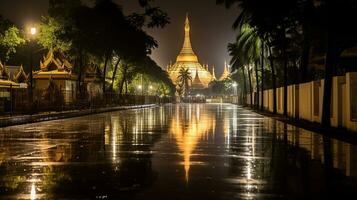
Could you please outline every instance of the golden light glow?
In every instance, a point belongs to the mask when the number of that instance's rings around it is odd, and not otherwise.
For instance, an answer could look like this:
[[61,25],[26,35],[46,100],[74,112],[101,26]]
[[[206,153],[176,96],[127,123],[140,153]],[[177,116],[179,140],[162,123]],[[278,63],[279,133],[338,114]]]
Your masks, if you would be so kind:
[[32,183],[31,188],[30,198],[31,200],[35,200],[36,198],[36,190],[35,183]]
[[208,69],[208,65],[203,66],[199,63],[198,58],[194,52],[192,48],[190,37],[190,23],[188,17],[189,16],[186,16],[185,27],[185,34],[184,41],[182,49],[177,57],[176,62],[174,65],[169,65],[168,68],[168,72],[170,76],[170,77],[174,83],[177,83],[180,69],[183,68],[188,69],[191,75],[193,81],[195,78],[196,73],[198,74],[198,78],[202,83],[204,87],[208,87],[209,83],[214,80],[214,76],[212,74]]
[[[187,183],[189,180],[189,173],[192,162],[191,158],[197,146],[200,141],[205,139],[209,134],[213,134],[213,132],[215,125],[215,118],[210,115],[207,115],[207,113],[202,113],[199,105],[193,107],[192,110],[183,108],[181,112],[180,106],[177,106],[175,110],[176,114],[176,118],[171,121],[170,132],[176,140],[177,145],[180,151],[183,155],[183,163],[185,171],[185,177]],[[189,112],[184,113],[182,111],[187,111]]]
[[31,27],[30,29],[30,33],[31,35],[35,35],[37,33],[37,29],[35,27]]

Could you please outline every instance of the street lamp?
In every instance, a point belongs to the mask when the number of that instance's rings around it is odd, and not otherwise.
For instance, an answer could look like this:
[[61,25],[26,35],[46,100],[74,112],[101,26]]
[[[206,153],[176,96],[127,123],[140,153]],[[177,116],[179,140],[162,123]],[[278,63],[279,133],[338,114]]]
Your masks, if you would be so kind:
[[31,27],[30,29],[30,33],[32,36],[36,34],[37,33],[37,29],[35,27]]
[[232,85],[234,88],[234,95],[237,95],[237,87],[238,85],[235,81]]
[[[31,45],[30,50],[31,51],[30,56],[30,83],[29,98],[29,102],[32,110],[33,102],[33,47],[34,49],[33,44],[29,44]],[[34,38],[37,33],[37,28],[35,27],[31,27],[30,30],[30,41],[31,43]]]
[[233,82],[232,87],[233,85],[234,91],[233,103],[237,103],[238,102],[237,93],[237,89],[238,83],[237,82]]
[[143,91],[143,86],[142,85],[138,85],[137,89],[138,87],[138,91],[139,89],[142,96]]

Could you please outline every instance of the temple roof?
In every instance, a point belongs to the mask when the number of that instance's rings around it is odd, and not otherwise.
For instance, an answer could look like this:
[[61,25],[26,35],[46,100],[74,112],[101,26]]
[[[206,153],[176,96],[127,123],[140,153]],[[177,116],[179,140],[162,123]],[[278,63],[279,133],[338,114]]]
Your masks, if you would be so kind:
[[54,51],[51,49],[50,49],[45,57],[44,56],[42,61],[40,61],[40,67],[41,71],[51,71],[55,70],[62,71],[72,71],[72,65],[63,57],[65,56],[58,54],[56,57]]
[[98,65],[92,64],[90,65],[86,68],[85,79],[86,82],[99,81],[101,81],[102,76],[102,72]]
[[0,60],[0,79],[7,80],[9,80],[10,76],[6,69],[6,68],[1,62]]
[[21,66],[17,73],[14,76],[13,80],[18,83],[23,83],[27,82],[28,78],[28,74],[27,76],[23,68],[23,67],[24,66]]
[[198,71],[196,68],[196,72],[195,77],[192,83],[191,87],[194,89],[201,89],[205,88],[205,87],[201,81],[199,77]]
[[70,79],[74,80],[78,77],[72,73],[73,66],[70,63],[67,59],[65,59],[63,55],[59,53],[56,53],[51,49],[43,59],[40,63],[40,71],[35,72],[34,74],[34,78],[37,79],[59,78],[62,79]]
[[185,26],[185,36],[184,40],[183,47],[180,53],[177,57],[177,62],[198,62],[198,58],[193,51],[190,39],[190,24],[189,20],[188,15],[186,15]]

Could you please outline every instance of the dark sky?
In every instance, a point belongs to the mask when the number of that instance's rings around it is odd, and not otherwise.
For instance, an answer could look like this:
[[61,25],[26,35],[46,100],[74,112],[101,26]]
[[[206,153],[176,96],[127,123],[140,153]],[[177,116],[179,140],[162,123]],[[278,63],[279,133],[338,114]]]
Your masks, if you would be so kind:
[[[234,40],[235,34],[231,27],[234,20],[237,15],[237,10],[227,10],[222,6],[217,6],[214,0],[156,0],[155,5],[160,6],[163,10],[167,11],[171,19],[171,23],[163,29],[152,29],[147,31],[159,42],[159,48],[154,51],[152,57],[160,66],[165,67],[170,61],[174,62],[182,46],[184,31],[184,19],[187,11],[189,13],[191,24],[191,40],[194,50],[199,57],[200,62],[204,64],[208,63],[210,66],[215,65],[218,76],[223,70],[224,60],[229,61],[229,57],[226,49],[227,43]],[[36,23],[40,21],[41,15],[45,15],[48,7],[48,0],[0,0],[0,13],[23,27],[27,24]],[[124,12],[129,13],[138,10],[137,0],[117,0],[117,2],[123,6]]]

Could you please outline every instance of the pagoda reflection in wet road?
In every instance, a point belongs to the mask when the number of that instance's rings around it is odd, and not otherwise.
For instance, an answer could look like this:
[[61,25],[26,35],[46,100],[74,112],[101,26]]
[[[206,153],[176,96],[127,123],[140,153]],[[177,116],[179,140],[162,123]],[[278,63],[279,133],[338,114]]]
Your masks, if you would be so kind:
[[197,199],[322,199],[328,197],[343,198],[357,190],[357,149],[355,145],[332,139],[267,118],[230,104],[178,104],[140,110],[121,111],[70,119],[39,123],[0,129],[0,198],[17,199],[58,199],[62,198],[83,199]]

